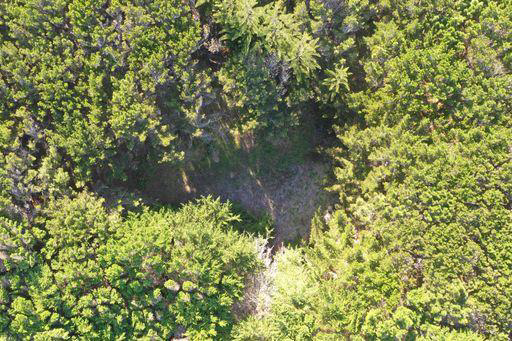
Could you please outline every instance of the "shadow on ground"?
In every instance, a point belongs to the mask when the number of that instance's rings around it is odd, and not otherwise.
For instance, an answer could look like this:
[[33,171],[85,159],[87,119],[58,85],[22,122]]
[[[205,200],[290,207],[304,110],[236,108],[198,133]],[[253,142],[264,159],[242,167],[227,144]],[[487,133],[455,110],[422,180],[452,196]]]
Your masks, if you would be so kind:
[[[226,145],[218,151],[204,150],[193,157],[194,161],[180,166],[160,165],[151,170],[152,175],[148,176],[143,192],[148,196],[156,199],[165,204],[175,204],[185,202],[199,196],[209,195],[233,202],[253,215],[268,215],[272,218],[274,227],[274,245],[278,246],[283,243],[294,242],[308,237],[311,220],[318,207],[326,204],[330,197],[323,189],[329,167],[321,161],[307,155],[311,146],[302,146],[296,141],[288,141],[288,144],[281,144],[277,147],[265,146],[265,150],[249,144],[237,143],[238,147]],[[287,145],[293,146],[291,150]]]

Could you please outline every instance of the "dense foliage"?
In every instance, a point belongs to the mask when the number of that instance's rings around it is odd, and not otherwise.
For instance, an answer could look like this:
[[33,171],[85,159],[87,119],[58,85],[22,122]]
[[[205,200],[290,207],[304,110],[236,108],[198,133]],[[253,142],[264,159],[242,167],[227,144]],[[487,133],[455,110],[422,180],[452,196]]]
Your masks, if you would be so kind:
[[154,151],[162,150],[161,158],[168,159],[173,152],[171,142],[175,135],[171,111],[157,105],[160,93],[186,75],[187,59],[199,40],[199,29],[180,2],[156,1],[145,3],[125,3],[117,1],[110,3],[74,1],[16,1],[1,4],[2,24],[0,63],[2,68],[0,83],[0,110],[2,114],[2,165],[12,188],[11,193],[14,200],[23,202],[47,196],[63,187],[79,188],[99,177],[111,176],[121,178]]
[[[151,1],[15,0],[0,2],[0,336],[9,339],[140,339],[337,340],[342,339],[383,340],[506,340],[512,338],[512,0],[229,0]],[[322,160],[331,171],[326,188],[336,197],[312,218],[310,238],[292,246],[266,245],[251,232],[266,224],[240,219],[228,205],[207,197],[175,208],[160,208],[152,197],[138,196],[146,178],[161,178],[163,183],[186,181],[163,174],[152,174],[158,164],[196,168],[219,159],[218,146],[245,144],[248,154],[255,143],[273,152],[307,138],[293,135],[302,130],[311,132]]]
[[2,246],[6,251],[2,271],[3,281],[0,301],[2,334],[13,337],[44,339],[54,338],[125,339],[156,337],[163,339],[183,334],[197,340],[228,335],[232,324],[231,306],[243,295],[244,277],[259,267],[253,241],[233,231],[230,225],[239,218],[230,212],[230,206],[207,198],[185,206],[177,211],[151,211],[146,209],[141,213],[122,218],[118,213],[105,211],[99,199],[88,194],[81,194],[75,199],[62,199],[50,206],[44,226],[34,238],[25,238],[23,232],[12,223],[4,221],[2,227]]

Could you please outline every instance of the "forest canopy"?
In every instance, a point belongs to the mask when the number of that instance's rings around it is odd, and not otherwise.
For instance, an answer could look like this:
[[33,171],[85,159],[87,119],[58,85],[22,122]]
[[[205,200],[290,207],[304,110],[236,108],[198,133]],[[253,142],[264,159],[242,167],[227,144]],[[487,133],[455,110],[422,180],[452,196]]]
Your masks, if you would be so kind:
[[89,340],[175,339],[204,340],[511,340],[512,334],[512,0],[104,0],[15,0],[0,3],[0,338],[8,340],[84,339]]

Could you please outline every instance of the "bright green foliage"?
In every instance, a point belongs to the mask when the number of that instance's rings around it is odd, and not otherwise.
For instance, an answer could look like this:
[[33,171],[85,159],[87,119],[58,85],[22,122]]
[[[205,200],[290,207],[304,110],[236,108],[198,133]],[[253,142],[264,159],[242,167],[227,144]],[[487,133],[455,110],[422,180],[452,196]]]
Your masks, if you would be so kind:
[[457,127],[468,127],[473,125],[510,124],[510,89],[512,82],[509,47],[512,36],[511,1],[490,1],[488,5],[475,1],[442,1],[427,2],[421,7],[412,1],[398,2],[393,6],[393,12],[387,19],[377,23],[375,33],[366,40],[371,55],[363,61],[368,89],[353,96],[354,105],[365,113],[365,118],[372,124],[394,125],[404,118],[408,120],[408,127],[424,133],[430,130]]
[[313,39],[311,35],[300,27],[301,21],[296,13],[287,13],[283,1],[274,1],[264,6],[257,6],[257,0],[245,0],[239,1],[225,0],[219,3],[214,14],[215,18],[223,25],[226,36],[230,41],[239,41],[243,49],[247,54],[252,43],[262,45],[268,52],[276,55],[279,59],[288,64],[299,78],[307,75],[318,67],[316,59],[319,55],[316,48],[317,39]]
[[48,233],[40,252],[42,260],[25,253],[34,246],[25,246],[23,255],[6,238],[3,242],[10,249],[2,276],[9,284],[2,291],[2,335],[46,339],[50,335],[76,339],[84,338],[92,340],[148,338],[167,339],[174,335],[184,334],[195,340],[219,339],[229,334],[233,321],[230,309],[234,302],[242,296],[245,276],[259,266],[251,240],[233,231],[229,225],[239,218],[232,214],[228,205],[207,198],[185,206],[176,212],[165,210],[157,212],[146,210],[141,214],[132,214],[125,220],[115,212],[109,213],[104,209],[102,201],[88,194],[81,194],[75,199],[63,199],[50,206],[45,227]]
[[[326,266],[337,266],[334,288],[344,287],[346,292],[339,294],[341,301],[339,307],[344,327],[376,337],[399,335],[398,330],[388,329],[384,316],[394,319],[393,314],[408,314],[409,325],[400,328],[414,335],[428,335],[443,326],[456,330],[472,331],[487,336],[505,338],[512,322],[512,310],[510,274],[512,267],[510,251],[512,222],[510,179],[512,175],[512,164],[510,160],[511,138],[509,129],[498,129],[489,132],[484,129],[473,129],[466,132],[454,131],[446,137],[436,136],[434,146],[424,142],[399,129],[391,130],[380,129],[352,134],[343,139],[351,153],[359,155],[352,162],[340,158],[344,166],[338,170],[339,188],[346,209],[339,211],[334,229],[343,229],[321,242],[327,248],[335,244],[340,253],[325,252]],[[337,255],[343,263],[334,265],[328,257]],[[315,252],[321,255],[323,247],[315,246]],[[366,150],[368,154],[359,157],[361,150]]]
[[37,241],[45,236],[45,232],[36,228],[28,230],[27,227],[5,218],[0,218],[0,323],[0,330],[5,330],[11,322],[7,311],[11,305],[27,296],[27,285],[37,265],[41,261]]
[[[163,340],[186,337],[193,340],[227,339],[248,340],[508,340],[512,335],[512,0],[214,0],[166,1],[14,0],[0,3],[0,336],[8,339]],[[259,180],[261,174],[270,177],[291,161],[279,159],[283,155],[302,155],[300,138],[286,139],[293,126],[302,128],[333,158],[329,189],[339,195],[337,202],[314,217],[309,241],[294,249],[283,247],[272,258],[270,250],[241,232],[268,224],[246,224],[226,205],[206,197],[175,210],[155,211],[139,204],[137,191],[120,199],[112,185],[135,187],[149,164],[182,160],[199,175],[203,171],[193,162],[208,150],[217,151],[216,142],[228,147],[233,138],[252,140],[244,146],[244,158],[219,163],[216,175],[232,164],[243,163],[264,194],[273,216],[281,214],[273,201],[286,199],[271,195]],[[237,153],[224,152],[223,159],[238,158]],[[106,208],[118,199],[118,209]],[[270,155],[261,160],[259,149]]]
[[363,61],[368,89],[349,95],[352,106],[363,111],[367,126],[353,126],[338,130],[341,146],[334,149],[336,182],[330,189],[339,193],[340,205],[327,227],[317,226],[312,232],[312,246],[303,257],[320,293],[313,304],[319,339],[330,338],[335,333],[361,339],[507,339],[512,325],[511,259],[512,203],[510,180],[512,176],[510,120],[510,88],[512,84],[507,46],[510,39],[511,2],[492,2],[487,5],[466,1],[450,2],[438,1],[421,6],[408,2],[391,4],[390,12],[376,24],[375,32],[365,40],[370,54]]
[[[136,305],[145,305],[152,301],[154,311],[160,310],[162,316],[155,316],[156,321],[161,318],[159,325],[155,322],[149,324],[161,326],[160,336],[168,335],[179,326],[183,326],[191,338],[197,340],[224,338],[229,332],[233,322],[230,309],[234,302],[242,296],[245,276],[255,270],[258,264],[255,255],[254,248],[249,238],[242,237],[231,229],[230,224],[239,218],[231,213],[228,205],[209,199],[203,199],[194,204],[188,204],[175,213],[163,211],[157,214],[148,212],[130,218],[122,231],[124,235],[119,242],[119,265],[124,268],[131,278],[141,279],[131,283],[120,278],[119,286],[127,286],[128,292],[132,292]],[[143,321],[148,315],[148,311],[139,313],[139,318]]]
[[[510,91],[512,84],[510,73],[511,1],[482,3],[475,1],[438,1],[421,3],[406,1],[383,3],[366,13],[368,4],[359,3],[360,16],[374,21],[375,29],[363,40],[368,52],[362,62],[366,84],[361,92],[343,93],[353,89],[353,83],[347,82],[350,73],[359,72],[352,64],[349,53],[339,53],[343,61],[327,72],[322,84],[331,90],[329,101],[343,101],[364,114],[364,119],[356,125],[338,128],[340,146],[333,149],[335,181],[331,189],[339,194],[339,205],[326,225],[320,218],[315,220],[310,239],[311,245],[295,255],[294,261],[279,263],[270,311],[264,316],[250,318],[236,329],[239,339],[291,340],[300,339],[337,340],[345,338],[367,340],[454,340],[509,339],[512,325],[512,253],[512,188],[510,184],[512,177],[510,115]],[[284,291],[279,283],[283,276],[289,284]],[[352,49],[348,39],[338,49]],[[368,16],[372,12],[382,17]],[[293,289],[309,288],[301,292]]]
[[[14,197],[21,201],[26,201],[26,196],[39,196],[53,190],[46,187],[63,184],[80,188],[87,182],[110,175],[118,179],[125,179],[127,170],[136,168],[149,155],[148,150],[168,159],[173,152],[170,143],[175,138],[171,112],[166,107],[157,105],[158,99],[164,91],[180,80],[185,71],[190,54],[199,40],[198,24],[194,21],[181,1],[124,2],[66,1],[39,2],[41,1],[16,1],[1,4],[2,26],[0,37],[0,97],[2,166],[6,171]],[[20,173],[28,173],[23,179],[18,178]]]
[[287,249],[277,254],[274,259],[276,266],[273,282],[272,304],[267,314],[264,318],[260,316],[252,317],[238,325],[234,331],[233,336],[235,340],[311,340],[317,332],[317,323],[315,313],[315,299],[319,294],[318,287],[309,275],[306,268],[303,264],[303,258],[300,250]]
[[[342,164],[337,173],[343,206],[334,213],[327,226],[319,223],[311,237],[312,246],[304,249],[304,255],[296,251],[286,251],[287,257],[276,259],[278,266],[271,309],[264,318],[253,317],[237,328],[238,339],[298,340],[302,339],[337,340],[344,338],[374,340],[418,339],[423,340],[451,339],[456,340],[508,339],[512,318],[512,256],[509,250],[512,246],[511,182],[512,166],[510,155],[512,136],[508,129],[489,131],[479,128],[468,131],[454,131],[443,139],[436,137],[436,143],[432,145],[398,129],[378,129],[347,134],[343,140],[350,153],[339,153]],[[365,148],[369,154],[357,158]],[[351,162],[340,155],[354,157]]]
[[349,88],[348,81],[349,71],[348,73],[348,68],[341,65],[337,65],[335,70],[327,70],[326,72],[329,76],[324,82],[328,87],[333,96],[341,91],[339,90],[347,89]]
[[214,73],[222,87],[217,99],[234,128],[244,131],[265,128],[274,135],[285,135],[286,127],[297,125],[302,117],[309,114],[304,109],[313,104],[330,110],[341,105],[349,88],[349,79],[353,73],[348,68],[357,64],[356,58],[359,52],[355,48],[355,41],[362,32],[368,29],[367,22],[380,7],[375,8],[366,1],[355,1],[345,5],[320,1],[304,2],[279,0],[262,3],[250,0],[244,1],[219,0],[196,2],[197,8],[209,24],[204,32],[207,42],[203,45],[212,57],[222,54],[219,70]]
[[301,7],[297,6],[292,12],[283,1],[272,1],[262,6],[255,1],[239,1],[226,0],[206,2],[199,7],[202,11],[210,13],[212,19],[220,28],[220,32],[215,32],[215,26],[210,24],[208,32],[211,41],[206,45],[211,54],[220,49],[230,52],[229,56],[215,73],[221,87],[218,100],[225,112],[229,114],[228,119],[234,130],[245,131],[260,131],[266,128],[269,133],[277,135],[287,133],[283,128],[299,124],[300,105],[312,98],[311,90],[302,83],[314,77],[319,67],[317,41],[306,23],[310,20],[301,17]]

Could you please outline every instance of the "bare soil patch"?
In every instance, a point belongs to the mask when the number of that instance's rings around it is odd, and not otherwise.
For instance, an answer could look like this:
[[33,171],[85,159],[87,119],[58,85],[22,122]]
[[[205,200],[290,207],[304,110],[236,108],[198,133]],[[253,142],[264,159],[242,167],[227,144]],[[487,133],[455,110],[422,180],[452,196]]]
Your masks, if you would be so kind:
[[154,171],[155,176],[149,179],[144,190],[145,194],[167,204],[177,204],[200,196],[209,195],[234,202],[247,211],[255,215],[269,214],[274,223],[274,245],[280,245],[284,242],[289,242],[308,237],[311,219],[318,207],[327,201],[329,196],[323,189],[327,166],[318,161],[308,160],[298,164],[290,165],[286,171],[279,174],[267,174],[261,175],[249,166],[241,166],[231,169],[224,169],[220,170],[215,168],[197,170],[192,167],[178,168],[163,165],[158,167]]

